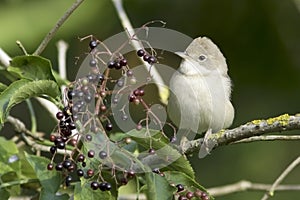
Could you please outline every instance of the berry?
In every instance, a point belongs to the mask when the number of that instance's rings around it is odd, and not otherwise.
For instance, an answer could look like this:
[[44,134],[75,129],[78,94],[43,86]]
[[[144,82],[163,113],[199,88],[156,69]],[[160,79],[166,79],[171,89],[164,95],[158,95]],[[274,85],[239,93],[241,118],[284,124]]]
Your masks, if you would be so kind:
[[110,183],[106,183],[106,190],[111,190],[112,187]]
[[58,163],[55,168],[57,171],[62,171],[63,167],[63,164],[62,163]]
[[73,172],[75,168],[75,166],[76,165],[72,164],[66,169],[70,172]]
[[155,168],[151,171],[154,173],[159,174],[160,172],[159,168]]
[[97,61],[95,59],[91,59],[93,60],[90,60],[89,64],[91,67],[95,67],[97,65]]
[[73,99],[76,95],[76,92],[74,90],[70,90],[69,92],[68,90],[67,96],[69,100]]
[[99,187],[99,183],[95,181],[91,182],[91,187],[93,190],[97,190]]
[[107,131],[111,131],[113,127],[112,123],[108,122],[105,127],[105,128]]
[[82,154],[79,154],[77,158],[78,163],[79,162],[83,162],[85,158],[86,157]]
[[122,114],[122,120],[124,120],[124,121],[128,119],[128,117],[125,113],[123,116]]
[[143,89],[139,89],[139,96],[144,96],[145,92]]
[[145,51],[143,49],[139,49],[137,52],[137,54],[140,58],[141,57],[145,55]]
[[150,154],[155,154],[155,150],[152,148],[150,148],[148,152]]
[[121,79],[120,78],[117,82],[117,86],[122,87],[124,86],[124,81]]
[[105,112],[107,108],[106,106],[102,104],[101,106],[100,104],[100,110],[101,112]]
[[56,138],[54,142],[55,145],[59,144],[58,143],[63,141],[61,137],[56,137]]
[[92,96],[90,95],[86,95],[84,98],[84,99],[86,103],[90,103],[92,100]]
[[88,134],[85,136],[85,137],[87,141],[91,141],[92,140],[92,136]]
[[97,77],[98,81],[101,82],[104,80],[104,75],[102,74],[98,74]]
[[150,57],[150,56],[146,54],[143,56],[143,60],[148,62],[148,61]]
[[50,135],[49,141],[50,140],[52,142],[54,142],[56,138],[56,136],[54,135]]
[[176,185],[177,189],[177,192],[180,192],[184,190],[184,186],[182,184],[178,184]]
[[141,124],[137,124],[136,129],[137,130],[141,130],[142,129],[142,125]]
[[194,197],[194,193],[189,191],[189,192],[186,193],[186,197],[189,199],[192,199]]
[[66,169],[68,169],[72,164],[73,163],[69,160],[65,160],[63,163],[63,167]]
[[76,126],[74,122],[72,122],[68,124],[69,129],[73,130],[76,129]]
[[92,150],[89,150],[88,152],[88,156],[89,158],[93,158],[95,154],[96,153]]
[[195,197],[201,197],[203,192],[202,191],[197,189],[194,193]]
[[117,69],[117,70],[122,68],[121,64],[118,62],[114,62],[114,68]]
[[188,199],[184,196],[180,196],[179,195],[178,200],[186,200]]
[[[71,130],[67,127],[61,129],[61,132],[63,136],[68,137],[72,134]],[[75,127],[75,128],[77,128]],[[74,125],[75,126],[75,125]]]
[[47,166],[47,168],[48,170],[52,170],[54,168],[53,164],[49,163]]
[[140,96],[140,89],[137,89],[133,91],[133,94],[136,96]]
[[106,91],[100,91],[100,96],[104,98],[106,95]]
[[133,101],[135,105],[139,105],[139,104],[141,100],[136,98],[137,99],[133,99],[135,100]]
[[131,77],[129,80],[130,84],[134,85],[134,83],[135,85],[137,81],[135,77]]
[[123,178],[120,179],[121,186],[122,185],[127,185],[128,181],[128,179],[127,179],[123,177]]
[[65,147],[65,142],[61,141],[62,142],[58,142],[56,146],[57,146],[58,149],[64,149]]
[[149,59],[148,57],[147,61],[149,64],[153,64],[157,62],[157,59],[153,56],[149,56]]
[[77,144],[77,140],[75,139],[71,139],[70,142],[71,145],[75,147]]
[[88,169],[87,171],[87,175],[88,177],[92,177],[94,175],[94,171],[92,169]]
[[82,167],[86,167],[86,162],[82,162]]
[[67,187],[70,186],[70,182],[72,181],[72,178],[69,174],[67,177],[66,175],[65,182]]
[[105,182],[101,182],[99,185],[99,189],[102,191],[106,191],[106,183]]
[[136,98],[137,97],[133,94],[130,94],[128,98],[130,102],[133,102]]
[[82,169],[78,169],[77,171],[77,175],[80,177],[82,177],[84,175],[84,171]]
[[127,177],[130,178],[130,179],[135,177],[135,172],[133,170],[129,170],[127,173]]
[[132,141],[133,140],[129,137],[126,137],[124,140],[126,144],[130,144]]
[[110,61],[107,63],[107,67],[111,69],[113,69],[115,66],[115,62],[114,61]]
[[178,139],[174,136],[173,135],[170,139],[171,144],[172,143],[175,143],[177,140]]
[[56,152],[57,148],[55,146],[51,146],[50,149],[50,153],[54,154]]
[[105,159],[107,157],[107,153],[105,151],[101,151],[99,152],[99,156],[101,159]]
[[131,70],[127,70],[126,75],[129,77],[133,76],[133,71]]
[[[88,82],[94,82],[96,78],[96,76],[92,74],[87,75],[86,77],[88,80]],[[86,84],[88,83],[84,84],[82,85],[88,85]]]
[[59,121],[60,120],[63,119],[64,115],[62,112],[57,112],[56,117]]
[[119,62],[121,66],[122,68],[122,66],[126,66],[127,64],[127,60],[124,58],[122,58]]
[[92,50],[97,47],[98,43],[96,40],[91,40],[89,44],[90,49]]

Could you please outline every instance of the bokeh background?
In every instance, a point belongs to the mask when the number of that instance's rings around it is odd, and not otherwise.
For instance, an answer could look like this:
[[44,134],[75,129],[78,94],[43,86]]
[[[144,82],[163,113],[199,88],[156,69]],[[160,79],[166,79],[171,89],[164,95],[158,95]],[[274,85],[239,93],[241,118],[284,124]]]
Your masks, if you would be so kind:
[[[166,27],[183,33],[192,37],[208,36],[218,45],[227,59],[230,75],[234,84],[232,100],[236,110],[234,127],[252,120],[272,117],[285,113],[294,114],[299,112],[300,86],[300,1],[295,0],[188,0],[124,0],[124,6],[134,27],[139,27],[146,22],[157,19],[167,22]],[[233,183],[240,180],[247,180],[260,183],[272,183],[287,165],[300,154],[300,141],[279,141],[275,142],[259,142],[247,144],[233,145],[217,148],[209,157],[199,160],[196,155],[191,157],[192,164],[197,174],[198,181],[205,187],[210,187]],[[14,41],[20,40],[29,53],[33,52],[47,33],[73,2],[73,0],[0,0],[0,47],[6,51],[10,56],[23,55]],[[74,80],[79,65],[75,65],[75,57],[80,56],[89,50],[86,42],[79,42],[78,37],[94,34],[101,41],[124,30],[110,0],[90,0],[83,3],[68,20],[41,55],[52,60],[53,66],[57,70],[57,56],[56,43],[59,39],[63,39],[69,44],[68,59],[68,79]],[[250,191],[223,196],[216,199],[229,200],[246,200],[261,199],[263,192]],[[55,125],[55,121],[49,121],[47,112],[38,106],[37,110],[39,130],[50,132]],[[293,199],[299,199],[300,191],[293,192],[277,192],[272,200]],[[300,184],[300,166],[285,179],[284,184]],[[13,110],[13,115],[24,115],[27,110],[20,105]],[[299,134],[298,130],[285,134]],[[0,134],[10,134],[4,130]]]

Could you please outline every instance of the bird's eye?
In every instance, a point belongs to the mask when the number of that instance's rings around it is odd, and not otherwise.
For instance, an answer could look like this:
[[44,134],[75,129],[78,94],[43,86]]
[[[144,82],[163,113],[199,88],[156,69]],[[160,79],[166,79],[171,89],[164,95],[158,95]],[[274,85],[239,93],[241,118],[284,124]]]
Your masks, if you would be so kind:
[[204,55],[202,53],[199,57],[199,60],[202,62],[206,60],[208,58]]

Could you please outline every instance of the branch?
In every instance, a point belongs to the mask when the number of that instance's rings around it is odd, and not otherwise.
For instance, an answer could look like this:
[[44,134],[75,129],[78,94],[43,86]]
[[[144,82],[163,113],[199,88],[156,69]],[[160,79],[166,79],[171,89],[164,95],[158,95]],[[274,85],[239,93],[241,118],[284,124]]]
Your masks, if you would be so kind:
[[[27,129],[24,123],[18,119],[11,116],[8,116],[7,118],[7,122],[14,126],[16,132],[21,133],[22,135],[22,139],[30,146],[36,150],[39,151],[49,152],[49,150],[50,146],[40,144],[34,141],[35,140],[41,141],[41,142],[45,140],[44,139],[39,137],[31,132],[31,131]],[[68,150],[63,150],[57,149],[57,153],[59,154],[63,154],[67,153],[69,154],[72,152]],[[34,139],[33,141],[32,139],[28,138],[30,137]],[[27,137],[28,135],[29,137]]]
[[[207,189],[210,195],[215,196],[221,196],[234,193],[248,190],[259,191],[266,191],[268,190],[273,186],[269,184],[253,183],[249,181],[248,181],[243,180],[236,183],[227,185],[225,186],[216,187]],[[300,189],[300,185],[278,185],[276,189],[279,191],[299,191]]]
[[265,194],[261,200],[267,200],[269,197],[274,195],[274,191],[277,190],[278,190],[279,185],[284,179],[296,166],[300,164],[300,156],[296,158],[282,173],[276,180],[270,188],[266,194],[265,192]]
[[[265,120],[256,120],[252,121],[233,129],[227,130],[222,130],[217,133],[209,135],[208,139],[216,144],[215,148],[219,146],[230,144],[234,144],[246,138],[250,138],[255,136],[259,136],[268,133],[280,132],[292,130],[300,130],[300,115],[291,116],[287,114],[283,114],[283,115]],[[187,154],[192,153],[200,149],[203,142],[203,138],[198,139],[190,141],[185,141],[181,147],[181,151]],[[294,138],[294,136],[290,138]]]
[[54,36],[59,29],[63,24],[70,16],[80,5],[84,0],[76,0],[72,5],[65,13],[57,22],[54,26],[45,37],[39,46],[36,50],[33,55],[40,55],[50,41]]
[[[169,96],[169,92],[168,87],[166,87],[163,79],[155,67],[155,65],[150,66],[146,65],[144,65],[149,72],[151,67],[151,73],[153,80],[155,83],[158,89],[160,99],[162,103],[167,104],[167,101]],[[135,34],[134,31],[133,27],[125,11],[122,2],[124,1],[120,0],[112,0],[114,6],[120,19],[122,25],[125,30],[127,30],[128,34],[128,38],[132,38],[130,37]],[[131,43],[134,48],[134,49],[138,50],[143,48],[141,44],[137,41],[139,37],[135,37],[137,40],[132,40]],[[144,62],[142,59],[140,61]]]

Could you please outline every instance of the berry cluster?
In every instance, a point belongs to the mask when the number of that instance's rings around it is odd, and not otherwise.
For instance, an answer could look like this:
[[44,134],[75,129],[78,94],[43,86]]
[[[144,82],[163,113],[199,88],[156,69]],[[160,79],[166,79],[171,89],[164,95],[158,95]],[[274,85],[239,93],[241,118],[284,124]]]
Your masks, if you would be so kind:
[[177,188],[178,200],[186,200],[195,198],[203,200],[208,200],[210,199],[207,193],[198,189],[197,188],[194,192],[186,190],[182,184],[177,184],[176,187]]
[[[149,121],[155,118],[155,123],[158,124],[161,135],[171,142],[176,142],[175,131],[173,136],[169,137],[163,133],[163,126],[168,123],[162,123],[145,101],[145,91],[148,81],[151,77],[150,73],[146,80],[142,82],[135,77],[134,70],[130,69],[126,57],[120,53],[120,49],[112,53],[108,50],[105,52],[100,52],[97,47],[101,42],[92,38],[89,44],[90,50],[89,54],[90,58],[88,62],[90,73],[80,78],[73,82],[65,89],[64,108],[56,114],[58,122],[57,133],[50,136],[50,140],[54,145],[50,147],[50,151],[53,156],[51,161],[46,168],[49,170],[56,170],[62,172],[65,178],[65,186],[71,185],[72,181],[80,179],[87,179],[92,190],[96,190],[107,191],[116,186],[126,185],[130,179],[136,176],[141,170],[135,161],[136,157],[131,155],[124,147],[132,142],[133,139],[127,136],[117,141],[110,139],[113,131],[115,122],[111,119],[115,114],[112,109],[113,106],[121,106],[122,120],[124,121],[128,120],[129,111],[125,111],[125,107],[129,108],[129,104],[134,105],[141,105],[145,113],[145,118],[138,121],[136,125],[136,130],[142,130],[144,125],[147,129]],[[135,53],[146,62],[151,65],[157,63],[156,53],[149,53],[144,49],[140,49]],[[198,197],[205,200],[205,192],[202,192],[200,197],[197,191],[191,192],[184,189],[179,191],[178,187],[178,193],[180,199]],[[118,152],[118,156],[123,155],[129,163],[121,163],[115,160],[113,152]],[[58,154],[58,150],[63,150],[63,159],[54,165],[54,157]],[[156,155],[156,151],[153,147],[150,140],[147,155],[151,156]],[[156,168],[152,172],[164,177],[165,176],[163,172]],[[111,72],[118,74],[122,77],[118,79],[112,78]],[[105,54],[110,56],[108,60],[100,57]],[[125,97],[126,103],[123,102],[121,97]],[[151,135],[145,135],[149,137],[151,141]],[[110,179],[107,174],[111,175]],[[103,175],[105,172],[105,179]]]

